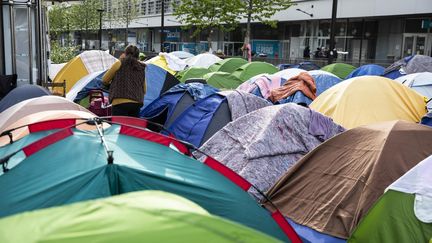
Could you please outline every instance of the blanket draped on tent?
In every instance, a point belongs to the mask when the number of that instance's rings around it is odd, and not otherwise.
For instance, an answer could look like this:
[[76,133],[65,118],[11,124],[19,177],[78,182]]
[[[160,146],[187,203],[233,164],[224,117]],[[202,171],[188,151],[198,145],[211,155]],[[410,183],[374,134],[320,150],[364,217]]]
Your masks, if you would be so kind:
[[295,92],[300,91],[309,98],[313,100],[316,98],[316,86],[313,77],[306,72],[303,72],[298,75],[291,78],[282,86],[276,89],[270,91],[270,97],[269,97],[272,102],[276,102],[280,100],[288,97],[295,93]]

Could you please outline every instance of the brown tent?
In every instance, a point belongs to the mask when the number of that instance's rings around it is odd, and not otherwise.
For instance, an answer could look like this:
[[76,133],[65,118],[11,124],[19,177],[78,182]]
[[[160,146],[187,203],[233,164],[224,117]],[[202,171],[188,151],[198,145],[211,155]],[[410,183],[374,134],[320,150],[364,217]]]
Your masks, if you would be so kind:
[[284,215],[298,223],[330,235],[347,239],[361,219],[372,205],[383,193],[388,186],[414,166],[432,153],[432,128],[412,123],[401,121],[392,121],[351,129],[323,143],[304,157],[283,176],[279,180],[268,192],[268,196]]

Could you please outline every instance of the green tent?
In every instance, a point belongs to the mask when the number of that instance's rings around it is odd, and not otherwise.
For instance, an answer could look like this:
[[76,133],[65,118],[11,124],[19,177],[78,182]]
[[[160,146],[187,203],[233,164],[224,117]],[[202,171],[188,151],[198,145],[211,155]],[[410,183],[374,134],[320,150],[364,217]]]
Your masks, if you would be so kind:
[[353,66],[348,64],[342,63],[334,63],[329,65],[328,65],[321,68],[321,70],[323,70],[331,73],[337,76],[342,79],[345,79],[350,73],[356,69],[357,68]]
[[236,77],[242,81],[242,82],[246,81],[255,76],[259,74],[265,74],[263,73],[272,74],[278,72],[278,69],[273,65],[269,63],[263,62],[252,62],[244,65],[238,68],[232,75]]
[[186,242],[280,242],[276,239],[239,224],[211,215],[195,203],[176,195],[159,191],[141,191],[108,198],[77,203],[70,205],[34,211],[5,218],[0,220],[0,242],[25,242],[29,243],[46,242],[66,242],[70,243],[95,242],[113,243],[118,242]]
[[212,72],[203,76],[207,83],[208,84],[214,87],[222,89],[235,89],[240,85],[242,84],[242,81],[237,78],[229,73],[225,72]]
[[201,67],[191,67],[178,73],[176,76],[180,81],[184,83],[187,79],[194,78],[201,78],[206,74],[212,71],[209,70],[209,69]]
[[216,72],[216,71],[232,73],[238,68],[248,63],[245,59],[239,58],[227,58],[216,63],[209,67],[209,68],[212,72]]
[[418,164],[388,187],[388,189],[369,211],[356,228],[348,241],[349,243],[376,242],[432,242],[432,176],[432,155]]
[[[4,173],[0,175],[0,185],[2,185],[2,200],[0,200],[0,217],[51,207],[61,206],[72,203],[113,196],[135,191],[150,190],[159,190],[179,195],[201,206],[210,213],[246,226],[285,241],[290,240],[269,212],[258,204],[244,189],[247,183],[228,173],[214,168],[221,168],[219,162],[209,159],[202,162],[184,154],[188,154],[187,146],[174,139],[139,127],[143,123],[142,119],[112,117],[115,124],[102,130],[103,140],[96,130],[83,130],[72,128],[57,129],[77,123],[75,119],[50,121],[37,125],[29,125],[30,134],[15,142],[0,149],[0,158],[4,163]],[[106,155],[113,151],[113,161]]]

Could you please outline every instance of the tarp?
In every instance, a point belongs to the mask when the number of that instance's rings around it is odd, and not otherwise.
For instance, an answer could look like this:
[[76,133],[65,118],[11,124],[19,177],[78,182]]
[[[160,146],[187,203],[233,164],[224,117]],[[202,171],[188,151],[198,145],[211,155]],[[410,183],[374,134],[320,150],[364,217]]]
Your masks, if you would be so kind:
[[[82,131],[77,129],[65,128],[21,148],[8,160],[5,168],[7,172],[0,176],[3,197],[0,201],[0,216],[2,217],[22,212],[112,196],[135,191],[155,189],[177,194],[195,202],[212,214],[217,215],[255,229],[285,241],[288,240],[285,234],[267,211],[253,200],[245,191],[247,182],[226,169],[215,171],[211,165],[221,169],[219,162],[208,158],[203,163],[181,153],[188,153],[186,146],[171,138],[137,127],[142,120],[132,119],[133,127],[122,122],[131,118],[120,118],[116,119],[123,125],[113,125],[103,131],[103,141],[97,131]],[[32,126],[40,132],[29,134],[26,138],[29,142],[33,137],[38,138],[51,127],[59,128],[62,123],[52,123],[42,126]],[[106,147],[114,153],[111,161],[107,157]],[[9,164],[19,164],[13,167]]]
[[21,242],[34,243],[50,241],[65,242],[102,242],[106,243],[127,242],[174,242],[180,240],[190,242],[232,242],[236,241],[251,242],[280,242],[274,238],[230,221],[211,215],[195,203],[176,195],[159,191],[141,191],[108,198],[78,203],[71,205],[35,211],[10,217],[0,220],[0,242]]
[[359,66],[361,67],[357,68],[348,75],[345,79],[349,79],[355,77],[370,75],[371,76],[380,76],[384,74],[384,72],[385,68],[381,66],[374,64],[366,64],[368,65]]
[[229,73],[225,72],[219,72],[214,72],[208,73],[203,76],[203,79],[206,80],[207,84],[208,84],[216,88],[225,89],[235,89],[240,85],[242,84],[242,81],[237,78]]
[[170,54],[175,56],[181,59],[185,59],[190,58],[196,56],[193,54],[188,52],[182,51],[173,51],[175,52],[170,52]]
[[0,118],[0,131],[3,131],[10,126],[21,119],[31,114],[43,111],[58,110],[74,110],[79,111],[90,112],[83,107],[68,100],[62,97],[54,96],[43,96],[37,98],[29,99],[21,102],[9,108],[1,113]]
[[[291,167],[303,156],[324,141],[345,130],[344,129],[319,113],[314,112],[309,109],[293,104],[284,104],[286,105],[270,106],[259,109],[241,117],[227,125],[200,147],[200,150],[223,163],[256,186],[262,191],[266,191]],[[257,192],[252,190],[251,193],[258,198],[262,198]]]
[[260,62],[254,61],[256,62],[252,62],[245,64],[237,69],[236,70],[232,75],[236,77],[242,81],[243,82],[259,74],[273,74],[277,72],[278,70],[276,67],[269,63],[264,62]]
[[384,72],[384,76],[393,79],[409,74],[423,72],[432,72],[432,57],[427,56],[423,55],[416,55],[412,56],[408,56],[394,63],[387,68],[386,68]]
[[144,62],[147,64],[152,64],[157,66],[163,69],[173,75],[175,75],[176,72],[184,70],[186,68],[186,64],[185,61],[170,53],[159,53],[159,55],[150,59]]
[[426,105],[424,97],[413,90],[392,80],[383,77],[373,76],[362,76],[344,81],[330,88],[320,95],[311,103],[310,107],[315,110],[334,119],[335,122],[340,124],[346,128],[352,128],[377,122],[395,120],[403,120],[415,122],[419,122],[421,118],[426,112]]
[[392,121],[355,128],[342,133],[323,143],[304,157],[284,175],[278,181],[269,191],[267,197],[281,210],[284,215],[299,224],[307,226],[323,233],[342,238],[348,238],[363,217],[390,184],[432,153],[432,128],[404,121]]
[[193,78],[201,78],[206,74],[211,72],[209,69],[201,67],[190,67],[178,73],[175,77],[179,79],[179,81],[184,83],[187,80]]
[[335,63],[325,66],[322,68],[320,69],[331,73],[332,73],[339,77],[339,78],[344,79],[352,72],[357,68],[353,66],[348,64],[342,63]]
[[209,69],[213,72],[218,72],[216,71],[223,72],[232,73],[238,68],[248,63],[247,60],[246,60],[242,58],[228,58],[219,61],[209,67]]
[[204,99],[198,101],[183,112],[168,128],[171,133],[181,140],[186,141],[198,147],[206,141],[224,126],[233,120],[255,110],[272,104],[265,100],[253,95],[239,91],[227,91],[225,92],[217,93],[209,96]]
[[[59,83],[66,82],[66,94],[71,89],[76,82],[85,76],[91,73],[106,70],[110,68],[117,60],[116,58],[107,53],[103,51],[95,50],[90,51],[85,51],[68,62],[57,74],[53,81],[55,83]],[[63,88],[58,87],[53,89],[56,93],[63,94]]]
[[203,53],[187,59],[186,60],[186,64],[190,67],[198,67],[209,68],[209,67],[217,62],[221,61],[222,59],[217,56],[210,53]]
[[[402,76],[394,80],[404,85],[413,89],[419,93],[424,96],[429,100],[432,98],[432,72],[424,72],[420,73],[415,73]],[[428,110],[432,110],[432,102],[430,102],[426,105],[428,106]]]
[[432,167],[432,157],[429,156],[388,187],[386,192],[362,220],[350,238],[349,242],[425,242],[429,242],[432,238],[432,183],[431,179]]
[[297,64],[279,64],[277,67],[281,70],[292,68],[301,69],[307,71],[315,70],[319,70],[320,68],[318,65],[312,62],[308,61],[304,62],[301,62]]
[[18,103],[29,99],[44,96],[51,95],[51,93],[46,89],[40,86],[36,85],[24,84],[26,85],[19,86],[8,93],[4,98],[0,100],[0,113],[4,112],[5,110]]

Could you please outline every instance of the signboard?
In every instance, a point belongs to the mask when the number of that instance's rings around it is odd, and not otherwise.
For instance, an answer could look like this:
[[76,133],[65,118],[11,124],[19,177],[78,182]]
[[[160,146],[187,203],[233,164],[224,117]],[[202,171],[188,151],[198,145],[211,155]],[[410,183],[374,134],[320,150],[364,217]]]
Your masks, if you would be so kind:
[[428,29],[432,28],[432,20],[428,19],[424,19],[426,20],[422,20],[422,29]]
[[278,40],[252,40],[252,52],[258,55],[261,54],[261,55],[265,55],[268,57],[274,58],[278,58],[280,54],[279,51],[279,44],[280,44]]

